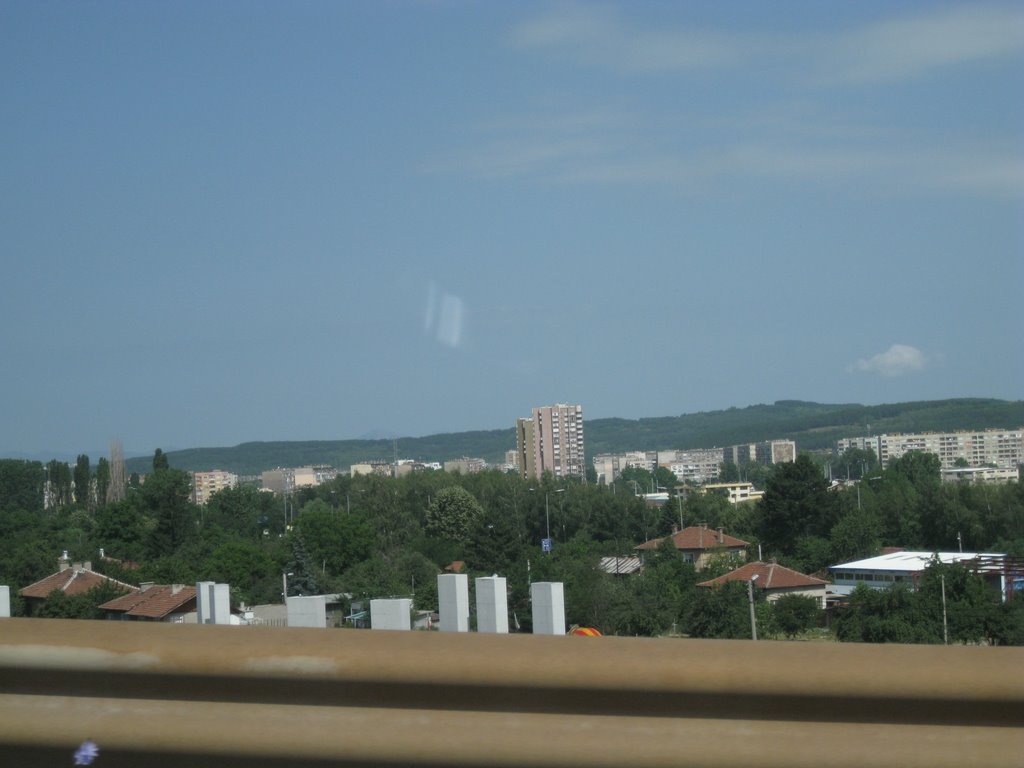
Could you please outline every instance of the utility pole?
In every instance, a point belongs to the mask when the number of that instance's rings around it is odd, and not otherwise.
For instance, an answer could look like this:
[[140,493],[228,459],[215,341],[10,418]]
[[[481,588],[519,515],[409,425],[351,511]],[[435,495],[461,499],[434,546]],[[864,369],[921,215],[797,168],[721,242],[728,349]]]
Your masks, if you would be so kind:
[[943,620],[944,645],[948,645],[948,630],[947,617],[946,602],[945,581],[944,574],[940,576],[941,591],[942,597]]
[[757,573],[747,582],[748,590],[748,596],[750,616],[752,637],[753,642],[758,640],[757,633],[756,618],[753,592],[754,582],[758,577]]

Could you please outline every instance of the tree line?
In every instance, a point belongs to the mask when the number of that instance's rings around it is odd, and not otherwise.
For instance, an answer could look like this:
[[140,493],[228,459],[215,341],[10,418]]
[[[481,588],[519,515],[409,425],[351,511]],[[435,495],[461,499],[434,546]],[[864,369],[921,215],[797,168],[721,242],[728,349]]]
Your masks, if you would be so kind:
[[[795,463],[757,469],[766,494],[759,503],[734,505],[716,494],[678,493],[660,508],[649,507],[634,491],[673,480],[633,470],[611,486],[545,477],[538,482],[495,470],[464,475],[429,471],[402,477],[346,476],[281,497],[247,486],[217,492],[204,507],[193,505],[189,473],[170,467],[166,455],[158,451],[143,482],[134,480],[122,500],[103,503],[98,492],[99,462],[91,473],[89,496],[71,496],[43,507],[43,490],[59,495],[49,467],[36,462],[0,461],[0,582],[19,588],[55,571],[56,556],[65,549],[76,560],[92,560],[94,569],[128,582],[192,583],[209,579],[231,584],[235,599],[251,604],[281,601],[282,573],[288,573],[289,594],[340,593],[355,599],[410,595],[419,609],[436,610],[436,575],[458,560],[470,574],[507,576],[514,623],[529,629],[529,584],[533,581],[563,581],[568,621],[614,634],[647,635],[674,633],[705,637],[749,637],[749,608],[744,585],[711,590],[695,586],[736,566],[723,555],[699,574],[670,547],[658,547],[639,574],[619,577],[596,567],[601,557],[628,557],[639,542],[667,536],[676,527],[705,523],[749,542],[748,559],[771,559],[805,573],[874,554],[884,545],[930,550],[998,551],[1024,557],[1024,494],[1018,482],[995,487],[940,483],[936,457],[910,453],[883,471],[860,456],[835,457],[860,467],[859,483],[843,487],[830,484],[824,466],[803,453]],[[763,636],[786,635],[822,622],[822,616],[794,599],[770,604],[756,591],[756,612]],[[984,639],[1013,643],[1019,622],[1013,612],[981,621]],[[935,631],[914,635],[873,631],[854,631],[837,619],[836,635],[843,640],[909,639],[935,642]],[[969,586],[951,610],[978,613],[977,600],[999,603],[987,590]],[[851,601],[850,616],[885,615],[896,607],[875,604],[863,595]],[[974,584],[971,573],[946,585]],[[551,536],[552,552],[542,553],[540,541]],[[911,616],[902,625],[926,626]],[[99,560],[100,547],[110,559]]]

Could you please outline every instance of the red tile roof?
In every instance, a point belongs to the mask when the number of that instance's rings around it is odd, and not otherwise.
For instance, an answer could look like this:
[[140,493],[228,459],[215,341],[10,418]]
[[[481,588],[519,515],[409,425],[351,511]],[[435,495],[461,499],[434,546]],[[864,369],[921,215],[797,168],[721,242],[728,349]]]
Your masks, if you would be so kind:
[[161,619],[172,613],[188,611],[195,608],[196,588],[192,586],[174,585],[154,585],[142,591],[116,598],[99,606],[101,610],[123,613],[128,616],[143,618]]
[[758,576],[756,583],[757,587],[764,589],[809,588],[825,586],[829,582],[803,574],[775,563],[752,562],[715,579],[699,583],[697,586],[706,587],[718,586],[730,581],[750,581],[753,576]]
[[[750,543],[712,529],[710,529],[705,525],[687,527],[664,538],[671,538],[676,548],[680,550],[708,550],[720,547],[731,548],[744,548]],[[635,547],[635,549],[644,550],[656,549],[665,539],[660,538],[650,540]]]
[[116,580],[82,567],[76,566],[67,568],[51,575],[20,590],[20,594],[24,597],[45,599],[53,590],[59,590],[70,596],[83,594],[93,588],[109,583],[128,591],[138,590],[133,586]]

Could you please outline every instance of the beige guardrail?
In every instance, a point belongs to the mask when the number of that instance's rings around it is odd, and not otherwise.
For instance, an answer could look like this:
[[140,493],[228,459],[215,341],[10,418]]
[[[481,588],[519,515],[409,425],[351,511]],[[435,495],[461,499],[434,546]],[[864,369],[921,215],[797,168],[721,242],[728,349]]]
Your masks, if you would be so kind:
[[28,619],[0,619],[0,766],[70,765],[77,745],[89,738],[100,747],[94,766],[242,766],[365,765],[380,766],[755,766],[759,768],[841,767],[956,768],[1024,765],[1024,649],[624,638],[595,638],[233,627]]

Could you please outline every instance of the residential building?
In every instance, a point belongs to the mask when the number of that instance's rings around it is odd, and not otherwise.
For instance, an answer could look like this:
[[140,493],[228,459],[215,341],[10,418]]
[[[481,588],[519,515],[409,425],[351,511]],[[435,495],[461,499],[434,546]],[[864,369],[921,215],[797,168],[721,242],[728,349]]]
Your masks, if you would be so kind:
[[716,530],[708,528],[707,524],[685,527],[681,530],[675,529],[670,536],[650,540],[633,548],[642,553],[656,549],[668,538],[681,554],[685,562],[693,563],[696,571],[702,571],[714,555],[729,555],[741,560],[746,559],[746,548],[750,543],[724,533],[722,527]]
[[998,484],[1019,481],[1020,477],[1020,471],[1018,467],[1010,468],[970,467],[966,468],[958,467],[941,469],[940,476],[943,482],[977,483],[982,484]]
[[965,461],[969,467],[992,466],[1005,469],[1015,468],[1024,462],[1024,428],[1015,430],[993,429],[939,433],[887,434],[873,436],[845,438],[837,441],[837,452],[842,453],[851,448],[873,451],[884,468],[891,462],[912,451],[932,453],[938,456],[942,467],[946,469],[955,467],[958,459]]
[[196,587],[179,584],[167,585],[156,585],[152,583],[143,583],[138,591],[121,596],[100,605],[99,609],[107,611],[107,619],[120,620],[152,621],[171,623],[194,623],[196,612]]
[[58,561],[58,572],[25,587],[18,592],[25,599],[27,616],[34,615],[52,592],[58,590],[69,596],[74,596],[84,594],[95,588],[108,585],[125,592],[136,592],[139,588],[91,570],[91,560],[80,563],[71,563],[65,551]]
[[284,495],[291,492],[293,488],[293,477],[290,469],[278,468],[276,469],[263,471],[261,477],[261,485],[264,490],[268,490],[280,495]]
[[735,504],[748,501],[756,501],[764,496],[764,492],[755,488],[751,482],[745,481],[738,482],[705,484],[696,491],[702,495],[709,492],[716,493],[723,493],[728,499],[730,503]]
[[479,458],[463,457],[458,459],[444,461],[444,471],[450,473],[458,472],[462,474],[469,474],[484,471],[487,467],[486,460]]
[[698,484],[715,481],[719,478],[721,465],[723,458],[723,450],[718,448],[696,449],[659,452],[659,466],[667,468],[674,474],[679,481]]
[[764,590],[767,601],[772,602],[787,594],[796,594],[811,597],[817,600],[821,608],[826,608],[826,593],[827,581],[806,575],[773,562],[762,562],[758,561],[745,564],[739,568],[717,578],[696,584],[698,587],[711,588],[732,581],[749,582],[753,580],[759,590]]
[[583,410],[581,405],[559,404],[534,408],[531,419],[518,419],[516,424],[518,463],[521,475],[538,479],[546,472],[550,472],[556,477],[575,476],[585,478]]
[[264,471],[261,476],[263,490],[270,490],[281,495],[291,494],[296,488],[317,486],[334,479],[338,474],[338,470],[334,467],[327,465],[307,465],[302,467],[292,468],[280,468]]
[[518,471],[519,467],[518,463],[519,457],[518,451],[515,449],[506,451],[504,465],[505,471]]
[[620,454],[603,454],[596,456],[592,460],[598,483],[610,484],[618,480],[624,470],[628,468],[638,468],[653,473],[658,466],[660,453],[655,451],[633,451]]
[[393,470],[392,466],[389,462],[381,460],[373,460],[359,463],[350,466],[350,476],[363,475],[374,475],[387,477],[393,475]]
[[235,488],[240,480],[236,474],[220,470],[201,472],[192,472],[193,500],[197,505],[205,505],[213,494],[221,490]]
[[394,467],[394,473],[395,477],[404,477],[414,473],[426,471],[434,467],[411,459],[402,459],[397,462]]
[[788,440],[773,440],[756,443],[742,444],[727,447],[722,450],[722,460],[731,462],[739,466],[747,463],[756,462],[766,465],[780,463],[794,462],[796,458],[796,445],[794,441]]

